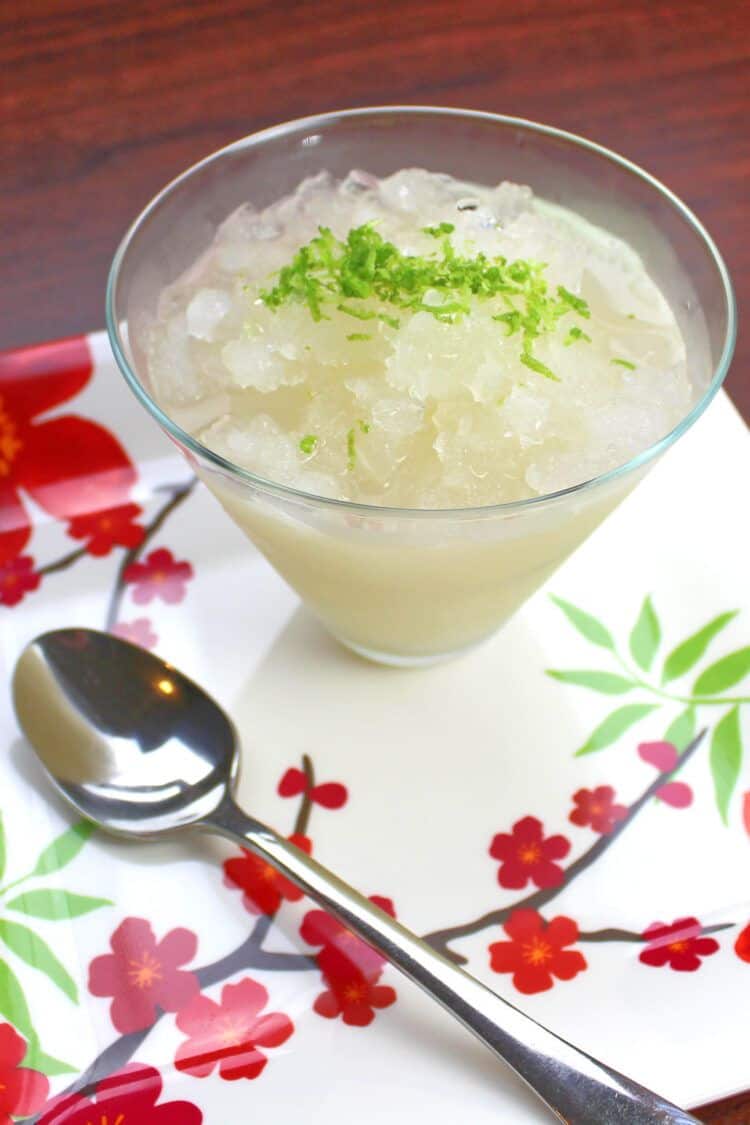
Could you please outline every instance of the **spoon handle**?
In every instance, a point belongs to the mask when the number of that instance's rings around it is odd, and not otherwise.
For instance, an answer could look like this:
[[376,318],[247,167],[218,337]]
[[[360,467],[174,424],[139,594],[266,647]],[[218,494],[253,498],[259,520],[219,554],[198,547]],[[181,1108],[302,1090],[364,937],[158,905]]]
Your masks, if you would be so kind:
[[698,1125],[694,1117],[568,1043],[492,992],[333,874],[270,829],[251,818],[228,799],[201,824],[235,840],[271,864],[442,1005],[508,1065],[530,1086],[560,1120],[571,1125],[684,1125]]

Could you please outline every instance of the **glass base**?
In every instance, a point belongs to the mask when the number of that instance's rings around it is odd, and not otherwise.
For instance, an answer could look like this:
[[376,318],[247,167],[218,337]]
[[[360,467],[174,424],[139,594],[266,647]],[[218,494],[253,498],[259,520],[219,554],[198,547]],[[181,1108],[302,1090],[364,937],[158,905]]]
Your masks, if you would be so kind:
[[484,642],[488,638],[483,638],[459,649],[434,654],[420,655],[397,654],[377,651],[369,649],[337,634],[333,634],[342,645],[359,656],[371,662],[397,668],[420,668],[444,663],[457,658],[471,651]]

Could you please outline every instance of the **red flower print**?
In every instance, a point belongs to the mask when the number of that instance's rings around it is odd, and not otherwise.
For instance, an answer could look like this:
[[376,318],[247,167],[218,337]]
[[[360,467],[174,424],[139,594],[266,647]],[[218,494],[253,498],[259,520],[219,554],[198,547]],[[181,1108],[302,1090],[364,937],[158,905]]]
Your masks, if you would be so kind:
[[349,797],[345,786],[337,782],[324,783],[310,787],[306,774],[298,768],[290,768],[285,772],[278,785],[278,794],[283,797],[291,797],[303,794],[309,794],[312,801],[328,809],[337,809],[343,806]]
[[547,924],[537,911],[529,909],[518,909],[512,913],[504,925],[504,930],[511,939],[489,945],[490,967],[497,973],[512,973],[514,987],[523,994],[531,994],[552,989],[554,982],[553,977],[568,981],[587,968],[587,963],[581,952],[564,948],[573,944],[578,939],[578,926],[572,919],[562,916],[555,917]]
[[44,1103],[49,1089],[49,1082],[45,1075],[34,1070],[21,1066],[27,1047],[25,1040],[6,1022],[0,1025],[0,1125],[12,1125],[12,1117],[26,1117],[38,1112]]
[[[243,849],[241,854],[224,862],[225,885],[239,887],[243,892],[243,904],[249,912],[273,915],[280,907],[282,900],[293,902],[303,898],[303,893],[296,886],[282,875],[267,861]],[[289,837],[290,842],[309,855],[312,851],[312,843],[306,836],[295,834]]]
[[330,782],[314,786],[310,791],[311,800],[325,808],[333,810],[342,807],[346,802],[348,798],[348,793],[346,787],[340,783],[334,782]]
[[5,563],[22,553],[31,536],[32,524],[23,502],[24,493],[55,519],[70,522],[87,515],[121,507],[129,502],[136,471],[118,441],[98,423],[70,414],[48,418],[49,411],[77,395],[91,378],[92,366],[86,340],[79,338],[0,354],[0,563]]
[[152,627],[150,620],[146,618],[138,618],[129,623],[120,622],[113,627],[112,632],[120,638],[147,649],[151,649],[156,645],[158,638]]
[[702,927],[696,918],[689,917],[676,920],[670,925],[660,922],[653,923],[644,932],[642,937],[649,944],[639,955],[639,961],[653,967],[662,967],[668,964],[675,971],[688,972],[695,971],[701,966],[701,958],[716,953],[719,948],[719,943],[712,938],[702,936]]
[[[658,741],[638,744],[638,753],[642,760],[653,766],[662,773],[674,770],[678,765],[680,756],[676,747],[671,743],[663,741]],[[684,782],[671,780],[666,782],[656,792],[656,797],[665,803],[676,808],[686,808],[693,802],[693,793],[691,787]]]
[[746,962],[750,962],[750,923],[741,932],[736,940],[734,948],[737,955],[740,959]]
[[113,934],[110,942],[113,953],[97,957],[92,961],[89,971],[89,991],[96,996],[113,998],[110,1012],[113,1026],[123,1034],[147,1028],[154,1022],[156,1007],[172,1012],[179,1010],[198,991],[196,974],[179,968],[195,956],[197,945],[196,935],[187,929],[175,928],[157,943],[151,925],[144,919],[130,917],[124,920]]
[[177,1050],[175,1060],[177,1069],[198,1077],[207,1077],[218,1064],[220,1077],[227,1080],[256,1079],[269,1061],[259,1048],[278,1047],[290,1037],[294,1030],[293,1022],[284,1014],[276,1012],[260,1014],[268,1001],[268,993],[261,984],[247,977],[236,984],[223,986],[220,1005],[199,993],[176,1017],[177,1027],[189,1037]]
[[[366,1027],[373,1021],[376,1010],[391,1006],[398,999],[393,987],[378,984],[380,973],[370,978],[354,969],[348,959],[330,952],[325,961],[324,982],[330,986],[315,999],[313,1007],[316,1013],[325,1018],[333,1019],[341,1016],[345,1025]],[[323,968],[320,954],[319,965]]]
[[93,556],[105,556],[116,544],[130,548],[137,546],[142,540],[144,535],[144,527],[132,521],[141,513],[141,508],[133,503],[117,507],[79,515],[72,520],[68,532],[72,538],[87,540],[86,551]]
[[690,806],[693,800],[693,793],[691,787],[684,782],[675,780],[667,782],[657,790],[655,796],[660,800],[674,808],[684,808]]
[[20,555],[0,563],[0,604],[11,607],[17,605],[24,597],[28,593],[37,589],[42,578],[34,569],[34,561],[30,556]]
[[284,774],[281,779],[278,786],[278,793],[281,797],[288,798],[296,796],[306,792],[308,788],[308,780],[306,774],[298,768],[289,768]]
[[639,743],[638,753],[642,760],[652,765],[660,772],[668,772],[675,768],[679,759],[678,749],[671,743],[662,741]]
[[201,1125],[204,1116],[198,1106],[186,1101],[173,1101],[155,1105],[162,1092],[162,1079],[157,1069],[136,1063],[130,1064],[99,1082],[91,1098],[76,1093],[60,1096],[49,1102],[36,1125],[132,1125]]
[[[317,956],[318,961],[332,951],[349,960],[353,968],[367,975],[380,971],[387,960],[361,939],[352,933],[340,922],[323,910],[316,909],[308,912],[304,917],[300,929],[301,938],[309,945],[323,947]],[[369,901],[394,918],[396,917],[394,905],[390,899],[379,896],[370,896]]]
[[[394,988],[378,984],[386,960],[379,953],[349,931],[339,922],[324,911],[314,909],[305,915],[299,932],[306,944],[323,946],[315,957],[327,989],[316,998],[313,1007],[318,1014],[326,1018],[335,1018],[341,1015],[344,1023],[354,1026],[367,1026],[374,1019],[374,1010],[389,1007],[397,998]],[[391,900],[373,895],[369,900],[395,918],[395,910]]]
[[148,604],[154,597],[159,597],[165,602],[171,604],[179,603],[184,599],[186,583],[193,577],[193,569],[190,563],[185,561],[177,562],[170,551],[164,547],[150,553],[142,563],[134,562],[127,566],[123,575],[125,582],[134,584],[133,599],[137,604]]
[[615,803],[615,790],[610,786],[604,785],[592,790],[582,788],[573,795],[574,807],[569,816],[571,822],[582,827],[590,826],[594,831],[603,835],[610,833],[618,822],[627,815],[627,806]]
[[544,838],[542,824],[538,819],[529,816],[515,822],[511,834],[501,833],[494,836],[489,852],[491,857],[502,861],[498,873],[498,884],[509,889],[522,889],[530,880],[539,888],[547,888],[559,885],[564,876],[563,869],[552,861],[566,857],[570,849],[570,843],[562,834]]

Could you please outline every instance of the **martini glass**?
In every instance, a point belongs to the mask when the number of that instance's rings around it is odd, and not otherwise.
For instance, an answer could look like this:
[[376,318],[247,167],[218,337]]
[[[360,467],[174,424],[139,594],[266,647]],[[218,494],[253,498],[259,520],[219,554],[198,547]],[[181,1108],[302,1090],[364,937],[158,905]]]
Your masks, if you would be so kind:
[[[549,127],[488,113],[422,107],[384,107],[345,111],[294,121],[251,135],[206,158],[168,185],[137,218],[116,253],[107,288],[107,325],[116,360],[136,397],[178,446],[218,501],[331,633],[361,655],[389,664],[420,665],[448,658],[488,637],[547,579],[699,417],[721,385],[730,364],[735,334],[735,310],[730,280],[717,248],[694,215],[664,186],[627,160],[593,143]],[[293,190],[304,177],[326,170],[341,178],[357,166],[382,177],[412,165],[482,184],[495,184],[504,179],[529,185],[537,196],[575,212],[631,244],[670,305],[686,343],[688,375],[694,390],[692,407],[671,432],[621,466],[559,492],[487,507],[440,510],[394,508],[341,501],[309,494],[257,476],[207,448],[168,415],[157,400],[149,376],[146,343],[162,289],[181,275],[210,244],[219,224],[243,202],[263,208]]]

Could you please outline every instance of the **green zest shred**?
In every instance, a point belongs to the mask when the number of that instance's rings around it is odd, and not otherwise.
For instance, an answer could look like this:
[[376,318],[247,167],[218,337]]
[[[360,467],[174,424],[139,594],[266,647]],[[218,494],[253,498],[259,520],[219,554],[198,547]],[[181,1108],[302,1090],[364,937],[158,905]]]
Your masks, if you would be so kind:
[[578,326],[572,326],[569,330],[567,335],[563,342],[564,346],[569,346],[578,341],[591,342],[591,337]]
[[308,434],[301,439],[299,443],[299,447],[302,452],[309,455],[313,452],[318,442],[318,438],[316,435]]
[[347,466],[349,471],[353,471],[356,465],[356,432],[354,428],[351,428],[347,434]]
[[448,222],[442,222],[438,225],[434,226],[429,226],[422,228],[423,232],[433,237],[438,238],[444,235],[449,235],[454,232],[455,226]]
[[587,319],[590,318],[590,311],[586,302],[572,293],[563,286],[557,286],[557,292],[559,297],[576,312],[581,316]]
[[636,370],[636,365],[630,361],[622,358],[611,358],[611,363],[625,368],[629,370]]
[[507,326],[507,335],[512,336],[521,329],[523,321],[522,314],[516,310],[504,313],[495,315],[491,318],[496,321],[505,323]]
[[356,466],[357,453],[356,446],[356,431],[358,427],[362,434],[368,434],[371,428],[370,424],[361,419],[357,419],[356,427],[352,427],[347,434],[347,467],[349,471],[353,471]]
[[352,333],[346,336],[347,341],[366,341],[372,339],[372,335],[367,333]]
[[550,379],[559,381],[559,377],[552,372],[550,368],[528,352],[523,352],[520,357],[520,362],[530,369]]
[[[458,254],[449,239],[455,228],[449,222],[423,229],[439,242],[435,252],[427,255],[407,255],[381,236],[370,222],[350,230],[344,241],[337,239],[329,228],[320,226],[318,235],[298,250],[290,263],[279,271],[274,287],[260,291],[260,298],[273,311],[290,302],[306,304],[313,321],[328,319],[324,310],[328,306],[362,321],[378,321],[396,330],[401,324],[393,310],[429,313],[442,323],[455,323],[470,312],[472,300],[500,300],[505,311],[492,318],[505,325],[507,336],[520,335],[522,364],[548,378],[557,379],[553,372],[532,354],[536,340],[554,330],[560,318],[571,313],[588,320],[590,311],[586,301],[559,285],[553,294],[543,275],[546,264],[523,259],[508,261],[504,256],[488,257],[482,253],[471,257]],[[438,303],[424,301],[428,292],[441,296]],[[348,340],[366,339],[366,333],[351,333]],[[589,339],[584,333],[573,339]]]

